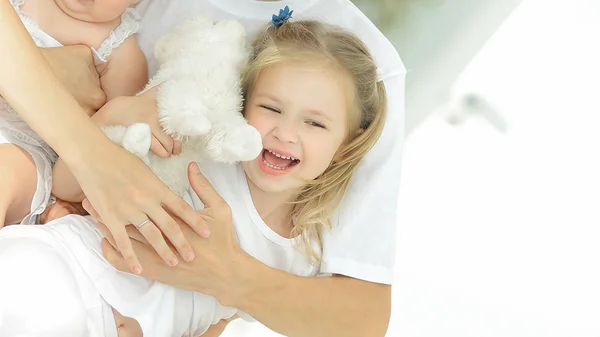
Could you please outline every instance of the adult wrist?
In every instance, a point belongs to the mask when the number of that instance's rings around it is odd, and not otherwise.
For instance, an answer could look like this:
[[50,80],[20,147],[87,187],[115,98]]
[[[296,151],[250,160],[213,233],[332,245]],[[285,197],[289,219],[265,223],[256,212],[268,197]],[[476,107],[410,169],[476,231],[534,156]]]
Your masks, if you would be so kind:
[[[104,165],[107,163],[98,163],[98,161],[102,161],[106,158],[105,154],[109,155],[115,144],[107,138],[101,130],[90,119],[89,121],[93,128],[90,128],[89,133],[82,137],[73,137],[57,152],[61,158],[67,165],[71,171],[75,173],[79,171],[84,170],[94,163],[97,165]],[[73,141],[73,139],[77,139],[77,141]]]
[[249,303],[254,296],[254,294],[260,287],[265,285],[265,278],[268,277],[268,273],[270,268],[254,258],[240,248],[240,252],[236,254],[233,260],[229,265],[229,270],[227,278],[227,282],[223,282],[225,286],[220,288],[220,294],[215,294],[220,303],[226,306],[238,308],[245,311],[249,307]]

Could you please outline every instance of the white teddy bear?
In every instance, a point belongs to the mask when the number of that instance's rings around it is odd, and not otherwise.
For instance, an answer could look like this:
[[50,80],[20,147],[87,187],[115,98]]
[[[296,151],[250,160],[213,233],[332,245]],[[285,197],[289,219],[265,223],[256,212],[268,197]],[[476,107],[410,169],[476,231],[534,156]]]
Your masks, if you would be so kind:
[[254,159],[262,150],[262,140],[257,130],[248,124],[241,113],[243,100],[241,84],[241,73],[248,60],[249,54],[245,31],[242,25],[235,21],[215,21],[200,17],[185,22],[158,41],[155,47],[155,56],[160,68],[140,94],[158,85],[157,99],[160,124],[168,135],[182,141],[182,154],[165,159],[160,158],[150,152],[151,134],[149,126],[141,123],[128,126],[105,126],[104,131],[110,139],[142,159],[162,181],[176,193],[182,195],[189,186],[186,167],[189,163],[207,157],[215,161],[229,163]]

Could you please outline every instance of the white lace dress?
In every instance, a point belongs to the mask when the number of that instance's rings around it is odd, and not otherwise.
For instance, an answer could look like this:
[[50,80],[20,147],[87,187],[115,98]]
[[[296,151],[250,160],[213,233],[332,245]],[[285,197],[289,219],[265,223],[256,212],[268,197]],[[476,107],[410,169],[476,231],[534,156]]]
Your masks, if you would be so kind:
[[[57,158],[56,154],[17,114],[1,96],[0,98],[0,144],[8,143],[17,145],[26,150],[32,157],[35,163],[37,171],[37,188],[31,203],[30,213],[22,220],[20,224],[35,224],[39,216],[45,209],[51,199],[52,167]],[[130,8],[121,16],[121,24],[110,33],[97,50],[92,48],[97,62],[105,62],[110,53],[128,37],[139,30],[139,18],[134,9]],[[37,46],[46,48],[63,46],[62,44],[41,29],[34,19],[22,12],[19,8],[26,0],[9,0],[18,14]]]

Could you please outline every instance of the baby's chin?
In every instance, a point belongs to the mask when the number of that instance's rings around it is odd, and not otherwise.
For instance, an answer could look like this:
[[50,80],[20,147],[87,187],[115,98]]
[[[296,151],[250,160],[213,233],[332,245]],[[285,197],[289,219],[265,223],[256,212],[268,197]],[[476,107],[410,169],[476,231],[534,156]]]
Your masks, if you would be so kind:
[[73,213],[66,208],[62,206],[57,204],[52,204],[54,205],[49,205],[45,210],[40,216],[40,223],[43,224],[47,223]]
[[40,216],[40,223],[44,224],[71,214],[75,214],[84,215],[85,211],[70,203],[59,199],[56,203],[47,206],[44,212]]
[[95,6],[99,6],[103,5],[101,1],[100,5],[88,0],[55,0],[56,3],[63,12],[75,20],[92,23],[108,23],[120,18],[123,13],[114,13],[106,14],[95,10]]

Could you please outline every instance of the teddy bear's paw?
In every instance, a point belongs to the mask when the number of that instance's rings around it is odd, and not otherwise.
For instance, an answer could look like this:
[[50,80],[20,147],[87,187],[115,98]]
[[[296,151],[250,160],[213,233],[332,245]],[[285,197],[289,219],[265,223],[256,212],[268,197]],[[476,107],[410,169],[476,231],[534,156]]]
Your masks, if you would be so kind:
[[257,157],[262,150],[262,139],[260,133],[253,127],[248,125],[224,128],[210,134],[207,144],[206,152],[214,161],[229,163],[251,160]]
[[249,125],[245,125],[242,127],[238,127],[228,132],[224,142],[224,154],[238,161],[246,161],[254,159],[259,155],[263,148],[261,135],[255,128]]
[[143,160],[148,165],[148,154],[150,150],[151,144],[151,140],[152,136],[150,126],[144,123],[137,123],[128,127],[123,137],[122,144],[123,148],[137,156]]

